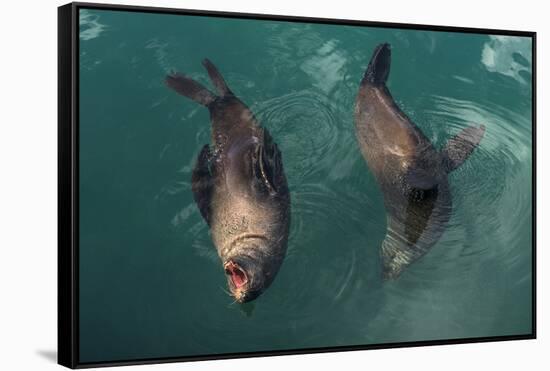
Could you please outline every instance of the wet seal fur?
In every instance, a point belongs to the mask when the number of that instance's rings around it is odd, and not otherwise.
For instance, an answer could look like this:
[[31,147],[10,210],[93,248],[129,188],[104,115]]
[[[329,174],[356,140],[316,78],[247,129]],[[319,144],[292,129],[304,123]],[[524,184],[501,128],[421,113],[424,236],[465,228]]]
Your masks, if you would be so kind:
[[211,120],[213,146],[204,145],[198,156],[192,175],[192,189],[195,201],[204,219],[209,225],[213,242],[221,259],[231,293],[238,302],[247,302],[256,298],[270,286],[280,267],[286,254],[290,220],[290,197],[283,166],[281,153],[267,130],[262,128],[248,107],[232,93],[217,68],[206,58],[203,63],[218,94],[213,93],[201,84],[182,74],[176,73],[166,76],[166,84],[178,93],[208,108]]
[[384,196],[384,203],[387,215],[387,232],[381,248],[382,271],[385,279],[396,279],[406,267],[426,254],[439,239],[444,230],[452,212],[452,201],[448,179],[448,174],[460,166],[476,148],[484,135],[485,129],[484,125],[467,127],[450,139],[442,150],[437,151],[429,140],[395,103],[386,85],[390,70],[391,56],[390,45],[386,43],[377,46],[360,85],[355,107],[355,124],[356,134],[362,154],[375,177]]

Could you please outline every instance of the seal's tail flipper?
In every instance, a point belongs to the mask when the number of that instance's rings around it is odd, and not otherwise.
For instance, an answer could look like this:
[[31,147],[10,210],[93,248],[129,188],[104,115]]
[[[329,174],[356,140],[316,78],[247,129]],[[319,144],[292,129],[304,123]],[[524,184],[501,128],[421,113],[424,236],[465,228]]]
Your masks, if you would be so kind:
[[447,172],[450,172],[461,166],[479,144],[485,133],[485,126],[483,125],[478,126],[471,126],[462,130],[462,131],[448,141],[446,146],[442,151],[442,155],[443,155]]
[[362,81],[362,84],[368,83],[376,86],[385,84],[389,75],[391,62],[391,53],[390,44],[384,43],[377,46],[374,51]]
[[206,88],[202,85],[194,80],[184,75],[179,73],[175,73],[167,76],[165,81],[167,85],[178,93],[202,105],[207,106],[215,100],[216,96]]
[[221,96],[229,95],[233,94],[229,88],[226,83],[221,74],[213,63],[209,59],[204,59],[202,63],[206,69],[210,78],[216,89]]

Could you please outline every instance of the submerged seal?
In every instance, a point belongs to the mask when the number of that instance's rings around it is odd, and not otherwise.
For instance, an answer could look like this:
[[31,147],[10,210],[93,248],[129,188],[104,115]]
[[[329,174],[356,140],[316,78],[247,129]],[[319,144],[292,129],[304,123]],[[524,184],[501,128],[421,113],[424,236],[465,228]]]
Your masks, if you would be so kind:
[[387,215],[387,232],[381,248],[382,271],[385,279],[397,278],[405,268],[428,252],[441,236],[451,215],[452,202],[448,179],[448,174],[460,166],[469,156],[478,145],[484,135],[485,129],[484,125],[467,127],[448,141],[445,147],[441,151],[436,150],[430,141],[396,104],[385,84],[389,75],[391,55],[390,47],[388,43],[377,46],[360,85],[355,107],[355,124],[356,134],[362,154],[375,177],[382,191]]
[[210,227],[212,239],[221,259],[231,293],[239,303],[255,299],[271,284],[281,265],[286,252],[290,219],[290,198],[283,167],[281,153],[267,130],[262,128],[248,107],[233,94],[217,69],[208,59],[202,62],[219,95],[213,93],[197,82],[181,74],[176,73],[166,77],[166,84],[180,94],[208,108],[211,119],[213,148],[207,144],[203,146],[192,174],[192,189],[195,201],[203,217]]

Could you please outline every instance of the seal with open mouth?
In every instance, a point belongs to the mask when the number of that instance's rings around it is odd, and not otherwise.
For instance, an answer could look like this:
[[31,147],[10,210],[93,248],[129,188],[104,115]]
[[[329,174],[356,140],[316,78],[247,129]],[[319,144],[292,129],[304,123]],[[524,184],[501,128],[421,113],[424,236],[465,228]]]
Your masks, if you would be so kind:
[[204,144],[192,174],[192,189],[195,201],[203,217],[210,227],[212,238],[221,259],[231,293],[238,302],[246,302],[256,298],[269,287],[280,268],[286,253],[290,220],[290,196],[283,168],[281,153],[267,130],[262,128],[248,107],[232,93],[217,68],[207,58],[202,62],[217,91],[217,95],[189,77],[178,73],[166,76],[166,84],[178,93],[208,108],[211,119],[213,147]]
[[387,232],[381,248],[381,255],[384,277],[390,279],[398,277],[405,268],[426,254],[442,235],[452,212],[452,201],[448,178],[448,174],[463,164],[480,142],[485,132],[484,125],[467,127],[449,140],[443,149],[437,151],[430,141],[396,104],[386,86],[386,81],[389,75],[391,55],[389,43],[377,45],[360,85],[355,107],[355,124],[356,134],[362,154],[375,177],[384,197],[384,203],[387,215]]

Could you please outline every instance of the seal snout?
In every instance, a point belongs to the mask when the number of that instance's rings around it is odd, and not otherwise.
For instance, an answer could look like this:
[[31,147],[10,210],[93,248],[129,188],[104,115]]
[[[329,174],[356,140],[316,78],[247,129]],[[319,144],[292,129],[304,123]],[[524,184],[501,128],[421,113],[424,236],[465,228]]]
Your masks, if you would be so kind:
[[248,281],[247,275],[244,269],[243,269],[236,263],[232,261],[228,261],[224,266],[224,271],[229,277],[234,287],[238,290],[244,287]]

